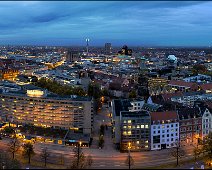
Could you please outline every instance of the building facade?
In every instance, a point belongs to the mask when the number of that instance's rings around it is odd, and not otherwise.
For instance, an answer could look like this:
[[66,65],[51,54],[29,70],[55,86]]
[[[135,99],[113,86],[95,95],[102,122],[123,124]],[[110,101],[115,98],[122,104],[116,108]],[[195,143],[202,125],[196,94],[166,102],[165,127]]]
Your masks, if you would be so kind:
[[17,124],[32,124],[36,126],[49,127],[65,129],[72,129],[77,130],[85,134],[90,134],[92,130],[93,124],[93,109],[92,100],[86,97],[82,97],[72,96],[72,98],[63,98],[59,96],[46,94],[45,91],[38,89],[31,89],[26,91],[12,92],[6,92],[0,91],[0,113],[2,118],[7,121],[11,121]]
[[105,43],[105,53],[106,55],[110,55],[111,53],[112,47],[111,43]]
[[208,108],[205,108],[202,117],[202,136],[203,138],[209,134],[209,132],[212,132],[212,109]]
[[66,57],[66,62],[72,62],[79,61],[80,60],[80,56],[78,51],[68,51],[65,57]]
[[212,100],[212,94],[203,94],[200,92],[187,92],[185,93],[181,96],[175,96],[171,97],[171,101],[174,102],[182,103],[185,107],[186,106],[192,107],[194,105],[195,101],[200,100]]
[[[135,101],[135,100],[132,101],[128,99],[115,99],[111,101],[112,117],[112,133],[113,141],[117,148],[121,150],[121,151],[125,151],[128,149],[127,146],[130,142],[131,144],[131,150],[133,151],[148,150],[150,149],[150,116],[148,111],[145,111],[141,109],[143,102],[142,100]],[[140,108],[139,110],[137,109]]]
[[134,151],[149,150],[150,148],[150,118],[149,113],[148,111],[144,111],[132,112],[123,111],[120,115],[120,126],[121,136],[120,145],[121,151],[127,151],[129,143],[130,143],[131,147],[130,151]]
[[16,69],[3,69],[5,70],[0,70],[0,80],[15,80],[19,74],[19,71]]
[[155,150],[162,149],[170,148],[176,146],[176,143],[179,139],[179,122],[177,112],[173,111],[167,111],[165,112],[150,112],[151,120],[151,150]]
[[185,144],[188,143],[195,143],[199,140],[197,139],[202,137],[202,117],[200,112],[198,108],[191,108],[185,107],[183,108],[179,108],[178,111],[179,120],[180,128],[180,142]]
[[195,91],[199,89],[198,84],[191,82],[187,82],[179,80],[180,81],[175,80],[171,80],[168,84],[168,86],[172,88],[176,91],[182,91],[186,92],[191,91],[189,90]]

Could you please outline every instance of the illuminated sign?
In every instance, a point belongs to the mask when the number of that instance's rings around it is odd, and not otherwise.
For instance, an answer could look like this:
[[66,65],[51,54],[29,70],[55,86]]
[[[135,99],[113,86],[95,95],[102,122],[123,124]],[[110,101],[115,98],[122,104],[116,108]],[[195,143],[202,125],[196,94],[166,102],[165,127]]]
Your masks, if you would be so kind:
[[27,95],[30,97],[40,97],[44,95],[44,92],[40,90],[27,90]]

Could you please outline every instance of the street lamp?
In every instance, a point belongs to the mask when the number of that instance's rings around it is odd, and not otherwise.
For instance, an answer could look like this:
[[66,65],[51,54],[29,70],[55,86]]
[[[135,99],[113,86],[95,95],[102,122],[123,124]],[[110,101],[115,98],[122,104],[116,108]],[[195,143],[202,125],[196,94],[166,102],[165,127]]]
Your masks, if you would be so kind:
[[197,143],[197,147],[198,149],[198,144],[199,134],[196,134],[195,136]]
[[80,153],[80,149],[82,142],[80,140],[78,143],[78,153],[77,157],[78,155],[77,160],[77,167],[79,167]]
[[131,158],[130,160],[131,156],[130,155],[131,143],[129,141],[128,146],[128,159],[129,163],[128,161],[129,169],[131,168]]

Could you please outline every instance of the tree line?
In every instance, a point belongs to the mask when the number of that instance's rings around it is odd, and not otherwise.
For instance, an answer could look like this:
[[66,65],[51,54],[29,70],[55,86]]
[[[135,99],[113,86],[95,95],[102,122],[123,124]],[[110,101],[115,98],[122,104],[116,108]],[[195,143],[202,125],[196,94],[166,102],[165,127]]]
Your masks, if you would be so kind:
[[85,96],[86,94],[86,92],[80,87],[75,87],[67,85],[62,85],[56,81],[55,80],[51,80],[46,78],[42,78],[40,79],[36,82],[32,83],[35,85],[39,87],[44,88],[52,92],[62,96],[71,95]]

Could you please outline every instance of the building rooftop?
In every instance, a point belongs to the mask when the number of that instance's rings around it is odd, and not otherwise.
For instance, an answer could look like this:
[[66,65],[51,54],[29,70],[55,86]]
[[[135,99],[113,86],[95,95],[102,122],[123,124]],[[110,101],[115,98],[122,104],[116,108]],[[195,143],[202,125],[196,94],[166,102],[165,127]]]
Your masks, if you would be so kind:
[[144,103],[143,107],[142,108],[142,109],[150,111],[159,111],[159,109],[163,106],[158,104],[152,103],[153,104]]
[[132,112],[128,111],[121,111],[121,117],[132,117],[136,118],[150,116],[148,111],[143,110],[141,111],[136,111]]
[[201,89],[204,90],[212,90],[212,83],[206,83],[208,84],[204,84],[200,85]]
[[151,120],[154,121],[158,121],[158,120],[160,121],[165,120],[163,121],[168,120],[173,120],[178,119],[178,115],[176,111],[166,111],[162,112],[150,112]]
[[188,87],[193,88],[191,87],[195,87],[198,85],[195,83],[191,82],[187,82],[179,80],[172,80],[167,84],[181,86]]
[[180,120],[194,118],[201,117],[201,114],[199,109],[195,107],[196,108],[182,107],[177,109],[179,117]]
[[129,107],[133,107],[132,106],[130,102],[130,100],[126,99],[121,99],[123,100],[119,99],[114,99],[115,109],[115,116],[120,116],[120,112],[123,111],[129,111]]
[[[48,96],[41,97],[38,98],[44,99],[60,100],[64,100],[77,101],[91,101],[92,99],[91,97],[85,96],[69,95],[71,96],[60,96],[53,93],[49,93],[49,94],[46,95]],[[9,96],[13,96],[28,97],[25,91],[23,90],[21,90],[13,92],[12,91],[4,93],[2,92],[4,91],[0,90],[0,94],[8,95]],[[29,97],[31,98],[37,98],[39,97]]]

